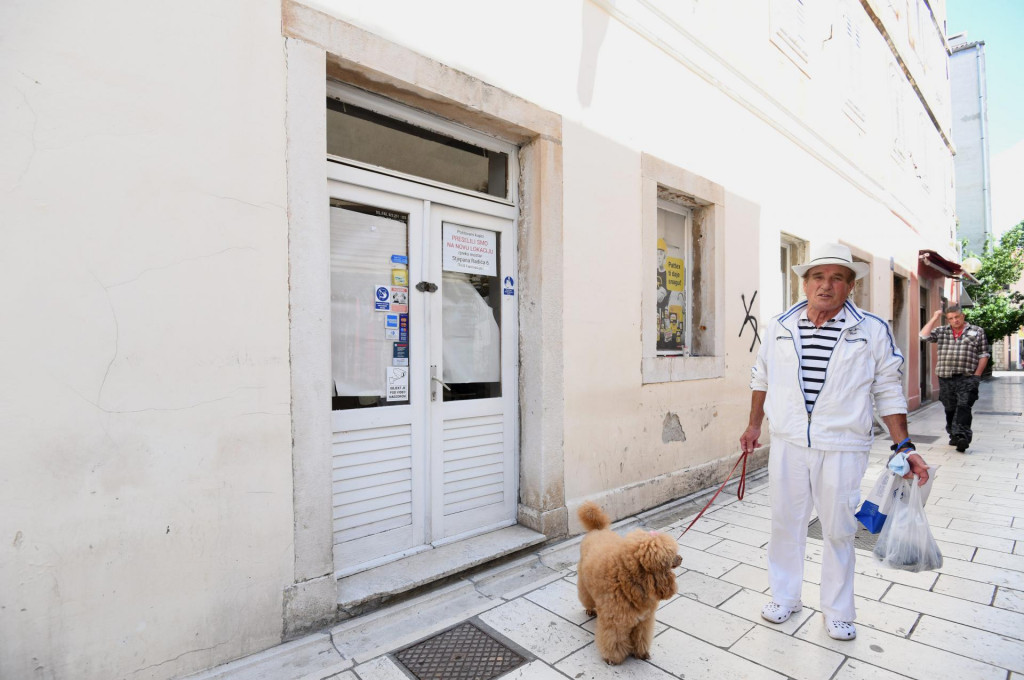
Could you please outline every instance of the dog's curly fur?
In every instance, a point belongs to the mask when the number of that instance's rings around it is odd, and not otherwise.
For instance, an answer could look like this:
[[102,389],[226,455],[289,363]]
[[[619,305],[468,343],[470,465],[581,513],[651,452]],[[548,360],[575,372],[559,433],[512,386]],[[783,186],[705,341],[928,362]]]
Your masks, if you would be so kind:
[[673,569],[682,563],[674,538],[662,533],[636,530],[623,537],[609,530],[610,519],[595,503],[587,501],[578,509],[578,516],[588,533],[582,540],[577,582],[579,599],[589,615],[597,615],[596,643],[599,653],[608,664],[619,664],[630,654],[639,659],[648,659],[654,629],[655,613],[659,601],[670,598],[678,591]]

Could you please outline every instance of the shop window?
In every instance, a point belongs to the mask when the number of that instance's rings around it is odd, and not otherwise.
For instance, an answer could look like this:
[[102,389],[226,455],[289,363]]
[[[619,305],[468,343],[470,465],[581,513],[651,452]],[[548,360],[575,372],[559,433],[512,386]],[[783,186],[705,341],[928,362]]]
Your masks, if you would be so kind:
[[[692,346],[692,295],[695,284],[691,279],[692,269],[691,251],[692,235],[692,210],[668,199],[659,197],[657,211],[658,232],[657,249],[657,351],[659,355],[690,355]],[[668,192],[665,188],[659,187],[659,195]]]
[[[859,308],[866,311],[871,311],[871,293],[870,289],[871,275],[870,270],[868,274],[856,282],[852,295],[854,304]],[[870,261],[866,259],[854,255],[852,259],[856,262],[861,262],[870,265]]]
[[780,238],[780,270],[781,296],[779,313],[789,308],[801,300],[803,296],[801,278],[793,271],[792,267],[806,261],[807,242],[783,233]]
[[721,324],[723,318],[721,224],[724,196],[722,187],[647,154],[643,156],[643,203],[644,271],[649,272],[643,298],[643,380],[648,383],[722,376],[724,366],[724,330]]

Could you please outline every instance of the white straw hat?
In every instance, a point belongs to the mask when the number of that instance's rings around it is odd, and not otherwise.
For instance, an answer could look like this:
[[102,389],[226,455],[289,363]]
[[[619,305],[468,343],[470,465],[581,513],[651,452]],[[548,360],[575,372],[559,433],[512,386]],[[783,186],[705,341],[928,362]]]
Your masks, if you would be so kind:
[[791,268],[797,275],[802,277],[805,273],[814,267],[826,265],[841,265],[853,271],[857,280],[862,278],[869,273],[870,268],[867,263],[854,261],[850,250],[847,246],[837,243],[825,243],[812,248],[812,257],[807,263],[800,265],[795,265]]

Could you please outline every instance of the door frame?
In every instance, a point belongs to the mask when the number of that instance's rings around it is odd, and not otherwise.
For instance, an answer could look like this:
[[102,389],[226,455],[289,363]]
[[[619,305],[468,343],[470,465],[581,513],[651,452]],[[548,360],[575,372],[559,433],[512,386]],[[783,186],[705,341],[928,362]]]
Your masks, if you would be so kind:
[[[427,436],[422,440],[426,448],[418,461],[414,450],[413,469],[421,474],[413,482],[414,514],[420,506],[424,515],[413,519],[414,545],[355,566],[342,566],[335,555],[334,576],[340,578],[434,547],[515,524],[519,482],[519,416],[518,389],[519,355],[518,306],[513,296],[508,320],[502,321],[502,344],[512,343],[512,352],[502,352],[503,388],[507,387],[510,394],[503,393],[504,410],[508,415],[506,434],[511,440],[511,468],[508,472],[512,507],[508,519],[448,537],[433,535],[432,530],[438,525],[433,515],[438,509],[432,490],[442,488],[440,467],[435,460],[440,436],[430,400],[432,386],[422,370],[410,374],[410,394],[416,389],[422,395],[417,405],[387,407],[379,410],[410,409],[410,420]],[[516,207],[503,200],[491,200],[405,178],[379,169],[369,169],[363,164],[333,158],[327,164],[327,198],[339,198],[372,204],[376,201],[387,207],[412,201],[420,204],[422,209],[402,209],[410,215],[409,236],[409,254],[424,263],[440,251],[440,244],[431,244],[432,207],[436,205],[507,221],[509,234],[502,240],[502,257],[512,257],[510,269],[518,279],[518,264],[515,233],[518,215]],[[410,362],[427,369],[431,360],[426,351],[427,341],[414,332],[410,344]],[[342,430],[345,411],[331,411],[331,434]],[[420,324],[427,324],[433,300],[418,304]],[[394,414],[373,414],[372,418],[390,420]],[[422,274],[427,277],[429,268],[422,266]],[[410,280],[410,295],[417,281]],[[415,321],[410,314],[410,333]],[[414,219],[420,219],[420,225],[411,224]]]
[[517,225],[520,278],[516,285],[520,328],[530,329],[519,337],[520,364],[518,385],[520,401],[544,406],[520,411],[518,523],[554,538],[568,533],[568,517],[564,494],[564,355],[546,348],[560,346],[563,333],[563,117],[528,100],[345,21],[285,0],[282,28],[287,56],[285,97],[287,234],[282,234],[282,250],[287,252],[289,352],[284,359],[292,399],[282,406],[292,423],[291,464],[293,479],[293,578],[282,589],[285,604],[283,618],[287,637],[324,626],[336,616],[337,583],[334,578],[331,527],[330,354],[328,309],[330,298],[327,253],[329,246],[329,210],[325,177],[326,140],[325,98],[328,80],[349,82],[374,94],[517,145],[518,179],[514,181],[522,208]]

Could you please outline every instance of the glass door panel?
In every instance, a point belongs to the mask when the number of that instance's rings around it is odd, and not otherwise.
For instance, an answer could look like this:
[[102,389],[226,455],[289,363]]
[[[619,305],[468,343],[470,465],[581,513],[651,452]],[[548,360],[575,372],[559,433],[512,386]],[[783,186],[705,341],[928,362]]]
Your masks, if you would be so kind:
[[331,300],[333,411],[410,404],[409,301],[409,215],[338,199],[332,199],[330,209],[331,255]]
[[501,397],[502,392],[501,373],[501,343],[502,303],[500,249],[500,233],[446,222],[442,224],[442,356],[444,391],[444,401]]

